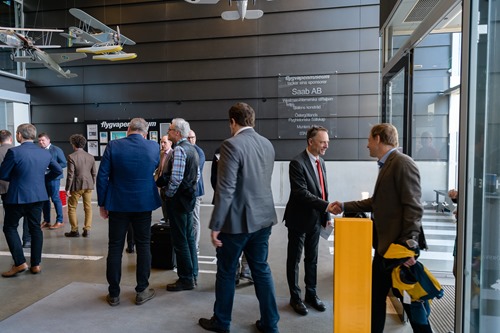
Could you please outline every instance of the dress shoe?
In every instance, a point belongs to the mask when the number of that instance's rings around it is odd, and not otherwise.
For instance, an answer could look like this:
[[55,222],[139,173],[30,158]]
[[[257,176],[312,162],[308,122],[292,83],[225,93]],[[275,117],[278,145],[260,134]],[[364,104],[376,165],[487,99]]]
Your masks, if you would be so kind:
[[41,269],[40,265],[36,265],[38,266],[32,266],[30,269],[31,273],[33,274],[37,274],[41,273]]
[[113,297],[108,294],[106,297],[106,300],[110,306],[116,306],[120,304],[120,300],[119,296],[115,297]]
[[150,300],[155,296],[155,290],[151,288],[150,289],[146,289],[143,291],[136,294],[136,299],[135,301],[136,305],[141,305]]
[[305,301],[305,303],[316,309],[318,311],[323,312],[326,310],[326,306],[324,304],[316,295],[312,296],[306,296]]
[[79,237],[80,235],[78,231],[69,231],[71,232],[66,232],[64,235],[67,237]]
[[41,229],[48,228],[50,227],[50,222],[43,221],[41,224]]
[[127,253],[134,253],[135,252],[133,247],[127,247],[126,250]]
[[214,332],[223,333],[229,333],[230,331],[229,329],[225,329],[220,327],[217,323],[215,318],[213,316],[211,319],[201,318],[200,317],[199,322],[200,326],[206,330]]
[[294,311],[299,314],[304,316],[308,314],[308,311],[304,303],[300,300],[290,300],[290,304]]
[[191,290],[195,288],[194,282],[192,281],[185,281],[178,279],[175,283],[169,284],[167,284],[166,289],[168,291],[176,291]]
[[259,332],[264,332],[264,329],[260,320],[257,320],[256,323],[256,327]]
[[244,279],[248,281],[249,283],[253,283],[254,282],[250,272],[242,272],[240,275],[240,279]]
[[64,226],[64,223],[60,222],[58,222],[54,223],[51,227],[50,225],[49,229],[52,230],[58,229]]
[[28,241],[28,242],[23,243],[22,247],[25,248],[31,248],[31,242]]
[[28,269],[28,265],[25,263],[22,264],[18,266],[16,266],[14,265],[9,271],[2,273],[2,276],[5,277],[13,277],[17,275],[18,273],[26,271]]
[[89,231],[85,229],[86,230],[83,230],[82,236],[85,237],[89,237],[90,233]]

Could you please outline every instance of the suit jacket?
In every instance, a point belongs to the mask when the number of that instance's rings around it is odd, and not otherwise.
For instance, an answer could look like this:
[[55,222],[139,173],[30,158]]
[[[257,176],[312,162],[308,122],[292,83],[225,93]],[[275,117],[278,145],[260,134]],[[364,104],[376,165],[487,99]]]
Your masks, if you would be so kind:
[[[289,168],[289,175],[291,190],[284,214],[284,219],[287,227],[302,232],[308,232],[313,230],[316,224],[326,225],[326,223],[330,218],[330,214],[326,212],[328,205],[328,201],[322,199],[321,188],[309,156],[305,150],[291,160]],[[328,188],[325,164],[323,159],[320,157],[320,163],[324,176],[325,196],[328,200]]]
[[406,240],[419,236],[421,229],[421,221],[423,213],[423,208],[421,202],[421,188],[419,171],[414,161],[408,156],[396,150],[390,154],[380,171],[376,182],[372,197],[364,200],[344,203],[344,212],[373,212],[372,217],[374,224],[374,247],[382,257],[392,243],[405,244]]
[[[14,146],[11,144],[2,144],[0,147],[0,164],[2,163],[4,159],[8,149],[9,149]],[[1,180],[0,181],[0,194],[4,194],[7,193],[9,184],[10,183],[5,181]]]
[[[44,182],[56,179],[62,175],[62,169],[58,163],[52,159],[51,154],[46,150],[42,149],[37,145],[30,141],[22,143],[20,146],[10,148],[7,152],[4,160],[0,168],[0,179],[10,182],[8,191],[5,198],[5,203],[10,204],[25,204],[49,200]],[[47,167],[49,171],[46,175]]]
[[96,179],[97,170],[96,168],[94,156],[90,154],[82,149],[79,149],[68,156],[67,163],[68,167],[65,190],[68,191],[93,190]]
[[107,146],[100,163],[96,182],[98,205],[109,211],[124,212],[140,212],[153,211],[162,205],[160,199],[153,175],[156,168],[159,162],[159,146],[156,142],[144,139],[143,135],[137,134],[132,134],[124,138],[110,141]]
[[196,197],[200,197],[204,195],[205,194],[204,189],[203,175],[203,171],[205,160],[205,155],[203,151],[199,146],[195,145],[194,145],[199,157],[199,167],[200,177],[197,183],[196,188]]
[[244,233],[252,233],[278,223],[274,205],[271,187],[271,178],[273,170],[275,153],[272,145],[269,140],[256,133],[253,128],[248,128],[223,142],[220,151],[220,159],[218,165],[217,183],[215,193],[215,204],[210,223],[210,230],[233,234]]
[[[48,151],[49,151],[53,159],[59,164],[62,169],[66,168],[67,164],[67,161],[63,152],[62,149],[52,144],[49,147]],[[55,179],[59,179],[63,178],[63,174],[62,174]]]

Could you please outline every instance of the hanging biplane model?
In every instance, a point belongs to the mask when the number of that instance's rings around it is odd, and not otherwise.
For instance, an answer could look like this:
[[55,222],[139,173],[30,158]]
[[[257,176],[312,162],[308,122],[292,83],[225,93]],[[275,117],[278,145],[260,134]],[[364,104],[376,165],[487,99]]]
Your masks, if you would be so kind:
[[[0,41],[6,45],[0,45],[3,48],[11,48],[12,52],[10,56],[12,60],[18,62],[42,64],[47,68],[56,72],[59,77],[70,78],[78,76],[68,70],[64,71],[59,65],[61,63],[86,58],[86,54],[62,53],[48,53],[42,50],[42,48],[59,48],[59,45],[51,45],[50,43],[53,32],[60,32],[64,30],[56,29],[17,28],[6,27],[0,27]],[[40,39],[43,43],[35,46],[35,39],[20,32],[27,32],[40,33]]]
[[93,60],[103,60],[116,61],[133,59],[137,57],[137,53],[127,53],[122,51],[124,45],[135,45],[134,41],[126,37],[120,33],[119,27],[117,27],[117,32],[85,12],[76,8],[72,8],[68,11],[81,22],[79,27],[69,27],[68,33],[61,33],[62,36],[68,39],[68,45],[82,45],[87,47],[76,48],[76,52],[81,53],[93,53]]
[[[237,11],[224,11],[220,16],[225,20],[232,20],[257,19],[263,16],[263,10],[247,10],[248,6],[248,0],[229,0],[230,7],[234,1],[237,6]],[[185,0],[186,2],[194,4],[216,4],[220,0]],[[253,5],[255,6],[257,0],[253,0]],[[266,0],[271,1],[273,0]]]

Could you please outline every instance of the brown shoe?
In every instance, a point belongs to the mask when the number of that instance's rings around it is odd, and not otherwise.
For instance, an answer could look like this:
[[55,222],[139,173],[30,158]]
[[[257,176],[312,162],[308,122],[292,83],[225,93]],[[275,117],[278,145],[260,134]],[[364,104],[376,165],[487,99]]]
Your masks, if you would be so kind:
[[9,271],[2,273],[2,276],[5,277],[13,277],[17,275],[18,273],[26,271],[28,269],[28,265],[25,263],[22,264],[18,266],[13,265],[11,269]]
[[41,224],[41,229],[49,228],[50,226],[50,222],[43,221]]
[[57,222],[55,223],[51,226],[48,228],[51,230],[58,229],[64,226],[64,223],[60,222]]
[[30,269],[30,270],[32,274],[36,274],[41,273],[41,269],[40,265],[36,265],[38,266],[32,266]]

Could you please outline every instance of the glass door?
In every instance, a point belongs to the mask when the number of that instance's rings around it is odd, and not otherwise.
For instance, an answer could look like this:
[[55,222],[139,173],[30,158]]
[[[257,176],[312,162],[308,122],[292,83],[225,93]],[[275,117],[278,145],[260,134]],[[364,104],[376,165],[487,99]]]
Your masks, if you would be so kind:
[[409,106],[412,94],[411,89],[411,84],[410,61],[412,56],[410,52],[400,60],[383,78],[382,105],[382,122],[391,123],[398,129],[399,137],[399,144],[405,154],[411,151],[411,128],[409,125],[411,118]]

